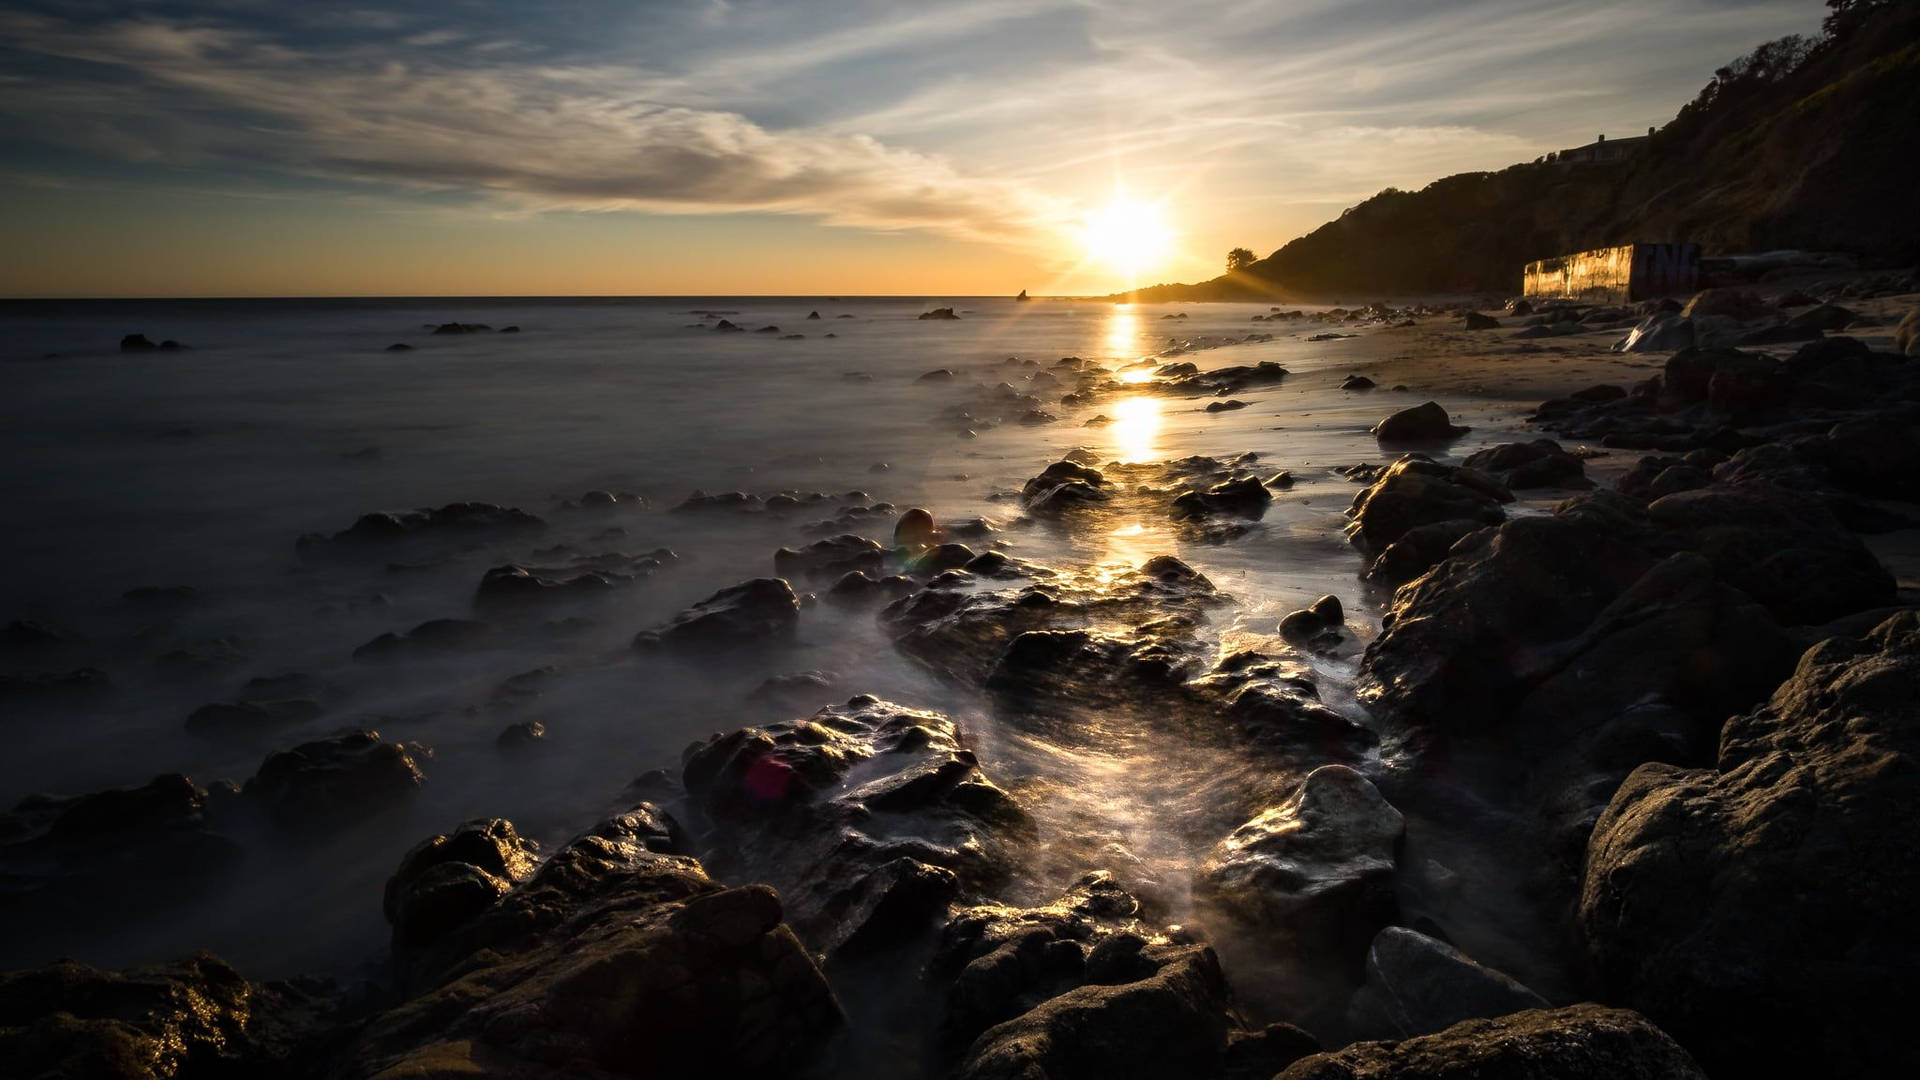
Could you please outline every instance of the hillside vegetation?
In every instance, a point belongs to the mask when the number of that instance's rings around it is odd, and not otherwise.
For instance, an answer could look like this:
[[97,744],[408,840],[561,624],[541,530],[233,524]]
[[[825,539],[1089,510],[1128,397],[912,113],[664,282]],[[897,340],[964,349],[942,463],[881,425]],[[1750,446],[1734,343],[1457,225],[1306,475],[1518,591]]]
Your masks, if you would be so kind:
[[1711,253],[1789,248],[1852,252],[1873,263],[1906,263],[1920,256],[1920,154],[1914,121],[1920,114],[1920,5],[1908,0],[1835,0],[1820,38],[1791,37],[1768,43],[1720,70],[1695,99],[1649,139],[1644,151],[1621,163],[1562,166],[1539,162],[1443,178],[1416,192],[1387,189],[1238,272],[1196,285],[1159,285],[1134,294],[1146,300],[1281,298],[1518,290],[1523,263],[1547,256],[1635,241],[1694,241]]

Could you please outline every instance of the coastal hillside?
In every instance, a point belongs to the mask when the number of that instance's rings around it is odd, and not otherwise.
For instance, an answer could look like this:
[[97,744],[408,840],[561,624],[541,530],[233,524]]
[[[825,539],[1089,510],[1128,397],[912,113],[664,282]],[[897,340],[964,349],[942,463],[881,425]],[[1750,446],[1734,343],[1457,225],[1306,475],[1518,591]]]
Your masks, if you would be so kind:
[[1454,174],[1413,192],[1387,189],[1238,272],[1195,285],[1158,285],[1133,294],[1141,300],[1273,299],[1443,292],[1515,292],[1524,262],[1557,254],[1634,241],[1694,241],[1707,253],[1793,248],[1852,252],[1870,262],[1901,264],[1920,256],[1920,190],[1913,182],[1919,162],[1911,121],[1920,113],[1920,5],[1898,0],[1833,0],[1823,35],[1771,41],[1714,73],[1712,81],[1668,123],[1614,162],[1530,162],[1495,172]]

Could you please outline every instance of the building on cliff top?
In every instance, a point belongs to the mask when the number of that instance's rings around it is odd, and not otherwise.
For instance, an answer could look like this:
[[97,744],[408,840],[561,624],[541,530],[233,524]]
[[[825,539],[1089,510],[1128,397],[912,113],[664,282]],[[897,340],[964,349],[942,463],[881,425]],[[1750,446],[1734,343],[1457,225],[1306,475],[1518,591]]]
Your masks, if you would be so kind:
[[1646,135],[1612,140],[1608,140],[1605,134],[1600,134],[1593,143],[1549,153],[1540,159],[1543,163],[1567,166],[1617,162],[1644,151],[1655,130],[1650,126]]
[[1698,245],[1690,243],[1636,243],[1533,261],[1524,267],[1523,294],[1530,300],[1575,300],[1590,303],[1621,304],[1668,295],[1694,292],[1700,278],[1700,254]]

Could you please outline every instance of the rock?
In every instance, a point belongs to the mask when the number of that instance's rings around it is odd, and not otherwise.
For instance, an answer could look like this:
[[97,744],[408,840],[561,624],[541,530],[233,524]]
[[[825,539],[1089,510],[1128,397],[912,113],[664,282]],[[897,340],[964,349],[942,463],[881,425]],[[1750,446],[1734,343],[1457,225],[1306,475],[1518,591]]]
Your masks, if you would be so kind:
[[799,623],[799,601],[788,582],[778,578],[759,578],[726,588],[685,610],[660,628],[642,632],[635,640],[635,646],[649,647],[657,645],[680,648],[723,647],[760,644],[791,638]]
[[814,542],[800,549],[780,548],[774,555],[775,572],[784,578],[811,577],[840,577],[849,572],[880,573],[884,560],[884,549],[877,542],[850,534],[843,534]]
[[1283,639],[1297,643],[1305,643],[1330,632],[1337,638],[1339,630],[1344,624],[1344,613],[1338,597],[1327,595],[1320,598],[1308,607],[1291,612],[1280,620],[1278,632]]
[[1304,1057],[1273,1080],[1514,1080],[1705,1080],[1706,1075],[1682,1047],[1642,1016],[1630,1011],[1585,1004],[1550,1010],[1532,1010],[1500,1018],[1468,1020],[1439,1033],[1395,1042],[1361,1042],[1336,1051]]
[[530,748],[545,742],[547,728],[540,721],[525,721],[507,725],[496,738],[495,746],[504,751],[516,751]]
[[1352,1031],[1365,1039],[1399,1039],[1439,1032],[1468,1019],[1490,1019],[1528,1010],[1549,1008],[1548,1002],[1512,978],[1477,963],[1449,945],[1405,927],[1389,926],[1378,933],[1368,951],[1365,982],[1348,1004],[1348,1022]]
[[304,699],[286,699],[211,703],[197,708],[186,718],[187,731],[205,734],[245,735],[310,722],[320,715],[321,709],[315,701]]
[[[414,951],[411,972],[415,995],[355,1029],[338,1070],[345,1076],[466,1075],[498,1078],[657,1075],[789,1076],[805,1071],[842,1022],[838,1004],[815,964],[783,921],[781,899],[765,885],[723,890],[680,848],[672,822],[643,803],[574,839],[528,877],[483,907],[483,890],[469,888],[450,911],[478,908],[464,919],[442,918],[442,935]],[[426,869],[417,882],[461,866],[507,879],[462,857],[490,864],[513,849],[497,831]]]
[[1627,336],[1613,346],[1613,351],[1625,353],[1668,352],[1694,347],[1695,341],[1695,328],[1691,319],[1681,315],[1669,314],[1658,314],[1650,316],[1637,325]]
[[940,531],[929,511],[919,508],[913,508],[904,512],[896,523],[893,539],[894,547],[909,552],[917,552],[939,543]]
[[432,752],[419,744],[384,742],[376,731],[364,730],[310,742],[268,756],[241,792],[279,825],[296,830],[331,828],[383,811],[413,795],[426,781],[418,763]]
[[124,353],[135,352],[147,352],[159,350],[159,346],[147,338],[143,333],[126,334],[122,339],[119,346],[120,351]]
[[1263,516],[1273,497],[1265,485],[1255,477],[1247,476],[1222,482],[1202,491],[1190,491],[1176,497],[1171,504],[1170,515],[1175,520],[1195,520],[1217,515],[1231,515],[1256,520]]
[[955,320],[959,318],[952,307],[932,309],[919,315],[918,320]]
[[534,531],[546,528],[543,520],[520,509],[483,503],[453,503],[434,509],[422,509],[398,513],[376,513],[364,515],[349,528],[329,537],[318,534],[303,535],[297,546],[302,552],[340,549],[424,537],[456,537],[480,533]]
[[1513,498],[1496,482],[1472,470],[1440,465],[1417,455],[1404,455],[1360,492],[1346,512],[1352,520],[1347,529],[1348,539],[1366,555],[1375,556],[1415,527],[1451,521],[1474,521],[1484,525],[1497,524],[1506,519],[1501,504]]
[[1531,316],[1535,310],[1534,305],[1524,299],[1517,299],[1507,306],[1507,312],[1516,317]]
[[1694,295],[1682,311],[1683,316],[1690,318],[1705,316],[1725,317],[1744,322],[1765,319],[1774,314],[1774,310],[1753,292],[1731,288],[1715,288],[1705,290]]
[[1205,407],[1206,413],[1215,413],[1238,410],[1247,407],[1248,403],[1237,399],[1212,402]]
[[810,321],[819,320],[821,317],[817,310],[813,310],[806,316],[806,320]]
[[431,332],[435,335],[461,335],[491,331],[490,327],[485,324],[468,324],[456,322],[450,322],[434,327]]
[[393,931],[393,948],[397,958],[436,941],[487,910],[516,885],[531,876],[537,864],[538,846],[521,838],[512,823],[501,818],[468,821],[450,833],[433,836],[407,852],[384,888],[383,911]]
[[916,381],[924,382],[941,381],[949,381],[954,378],[956,374],[953,370],[943,368],[931,370],[920,375]]
[[733,323],[729,320],[723,318],[717,321],[712,328],[713,331],[720,332],[744,332],[744,328]]
[[[1805,653],[1793,675],[1764,706],[1726,721],[1714,769],[1643,765],[1619,789],[1592,834],[1578,924],[1609,994],[1663,1024],[1719,1075],[1808,1071],[1846,1075],[1904,1075],[1920,1064],[1911,1041],[1888,1037],[1904,1011],[1904,988],[1920,947],[1911,912],[1920,890],[1920,863],[1885,853],[1904,850],[1906,829],[1920,809],[1920,730],[1912,722],[1912,702],[1920,698],[1920,617],[1904,610],[1859,639],[1829,639]],[[1758,1038],[1789,1026],[1799,1036],[1785,1041]]]
[[215,956],[202,952],[177,962],[122,971],[105,971],[67,959],[43,968],[0,973],[0,1055],[10,1076],[104,1080],[167,1080],[208,1076],[287,1076],[304,1074],[324,1046],[318,1017],[333,1013],[331,1003],[309,999],[299,988],[283,983],[270,987],[251,983]]
[[891,601],[910,594],[919,587],[913,580],[902,575],[895,575],[879,578],[860,572],[848,572],[837,580],[827,593],[827,598],[837,603],[848,604],[867,603],[882,599]]
[[1255,816],[1219,843],[1198,870],[1194,886],[1195,902],[1261,934],[1281,953],[1298,956],[1311,968],[1349,970],[1356,981],[1370,939],[1398,916],[1393,880],[1397,851],[1405,828],[1401,816],[1362,775],[1343,765],[1327,765],[1312,771],[1286,802]]
[[461,619],[437,619],[420,624],[404,635],[385,633],[356,648],[352,654],[354,660],[366,662],[380,662],[420,656],[448,655],[484,647],[494,640],[494,628],[487,623]]
[[389,352],[398,352],[413,351],[414,347],[405,343],[393,343],[385,347],[384,351]]
[[715,863],[783,888],[796,928],[808,943],[823,953],[860,953],[901,943],[931,928],[956,896],[975,897],[1004,878],[1009,837],[1025,830],[1026,817],[1006,794],[986,779],[949,718],[861,695],[802,720],[740,730],[688,747],[680,770],[691,807],[722,842]]
[[1524,443],[1505,443],[1479,451],[1467,457],[1463,464],[1492,477],[1510,489],[1555,488],[1588,489],[1594,485],[1584,477],[1584,466],[1580,459],[1562,449],[1558,443],[1547,438]]
[[1465,434],[1470,428],[1451,424],[1447,413],[1437,402],[1429,401],[1420,405],[1396,412],[1379,422],[1371,431],[1381,444],[1427,443],[1448,441]]
[[1786,324],[1791,327],[1812,329],[1818,331],[1840,331],[1845,329],[1859,318],[1858,313],[1834,304],[1820,304],[1792,316]]
[[1344,378],[1340,384],[1339,388],[1348,391],[1364,391],[1374,389],[1377,385],[1375,381],[1365,376],[1350,374]]
[[1900,320],[1895,329],[1894,338],[1896,352],[1908,356],[1920,356],[1920,307],[1908,311]]
[[1054,463],[1026,482],[1020,496],[1021,503],[1031,512],[1047,515],[1055,515],[1091,504],[1108,501],[1108,482],[1099,470],[1064,460]]
[[599,570],[589,570],[569,575],[565,572],[510,564],[492,568],[485,572],[475,594],[475,607],[494,611],[536,607],[551,603],[600,598],[633,581],[632,577]]
[[1364,574],[1367,580],[1395,587],[1418,578],[1443,560],[1457,542],[1487,526],[1486,522],[1476,519],[1450,519],[1419,525],[1405,531],[1378,553]]
[[1470,311],[1465,314],[1464,328],[1470,331],[1497,329],[1501,325],[1498,320],[1477,312]]

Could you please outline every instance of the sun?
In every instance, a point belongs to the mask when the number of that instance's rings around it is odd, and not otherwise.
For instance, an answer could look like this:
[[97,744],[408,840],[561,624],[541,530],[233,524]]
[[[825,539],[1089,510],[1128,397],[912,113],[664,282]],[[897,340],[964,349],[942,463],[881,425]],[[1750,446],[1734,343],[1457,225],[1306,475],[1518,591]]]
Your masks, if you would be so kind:
[[1087,256],[1131,277],[1155,265],[1171,252],[1173,233],[1160,206],[1132,199],[1123,194],[1117,194],[1106,205],[1088,214],[1083,220],[1079,230],[1079,238]]

